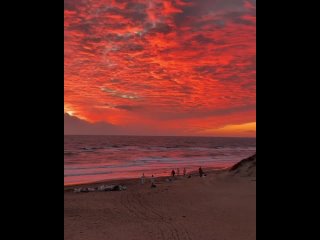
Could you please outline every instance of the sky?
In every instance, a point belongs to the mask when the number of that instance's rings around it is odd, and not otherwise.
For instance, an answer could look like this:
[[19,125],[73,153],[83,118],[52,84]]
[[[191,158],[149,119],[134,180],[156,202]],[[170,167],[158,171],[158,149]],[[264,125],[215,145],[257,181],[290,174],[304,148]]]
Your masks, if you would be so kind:
[[250,0],[86,0],[64,0],[64,134],[100,134],[218,136],[255,137],[256,133],[256,0]]

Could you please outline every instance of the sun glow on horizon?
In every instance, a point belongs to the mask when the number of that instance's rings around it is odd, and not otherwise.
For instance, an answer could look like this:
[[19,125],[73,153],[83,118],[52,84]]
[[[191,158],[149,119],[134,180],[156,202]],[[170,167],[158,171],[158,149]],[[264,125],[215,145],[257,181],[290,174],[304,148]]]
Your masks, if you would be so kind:
[[230,135],[231,133],[235,136],[244,136],[244,137],[248,136],[252,137],[256,132],[256,122],[250,122],[248,123],[241,124],[227,125],[225,126],[220,128],[212,129],[207,129],[203,131],[203,134],[213,134],[218,136],[218,135],[222,136],[226,135]]

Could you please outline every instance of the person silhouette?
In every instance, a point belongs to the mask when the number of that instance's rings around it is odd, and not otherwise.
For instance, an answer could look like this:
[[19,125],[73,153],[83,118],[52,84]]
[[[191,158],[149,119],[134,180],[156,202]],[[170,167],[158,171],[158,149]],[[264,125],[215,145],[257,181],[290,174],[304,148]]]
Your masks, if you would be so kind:
[[203,177],[204,173],[201,167],[199,167],[199,176],[202,177]]
[[152,175],[151,180],[151,188],[155,188],[157,186],[155,184],[155,180],[154,175]]
[[144,184],[145,182],[145,177],[144,172],[141,177],[141,184]]
[[174,170],[174,168],[171,173],[172,177],[175,177],[175,173],[176,174]]

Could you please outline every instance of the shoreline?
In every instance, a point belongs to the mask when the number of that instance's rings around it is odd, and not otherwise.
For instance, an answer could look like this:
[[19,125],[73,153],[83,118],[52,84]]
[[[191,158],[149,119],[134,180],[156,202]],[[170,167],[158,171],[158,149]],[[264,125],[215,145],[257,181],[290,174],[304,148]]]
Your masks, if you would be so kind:
[[[140,184],[141,177],[137,178],[126,178],[110,179],[106,179],[97,181],[82,183],[73,183],[65,185],[64,186],[64,191],[70,191],[77,187],[97,187],[104,184],[109,185],[123,185],[130,186]],[[227,172],[231,169],[231,167],[227,167],[227,168],[220,169],[212,168],[204,168],[206,174],[219,174]],[[167,176],[162,176],[154,177],[156,183],[158,183],[165,182],[167,178],[168,179],[172,177],[171,175],[165,175]],[[198,172],[196,171],[192,171],[186,175],[189,176],[193,177],[198,176]],[[145,185],[151,183],[150,181],[151,177],[145,177]],[[175,177],[176,179],[174,180],[183,179],[188,178],[182,175],[181,175]]]

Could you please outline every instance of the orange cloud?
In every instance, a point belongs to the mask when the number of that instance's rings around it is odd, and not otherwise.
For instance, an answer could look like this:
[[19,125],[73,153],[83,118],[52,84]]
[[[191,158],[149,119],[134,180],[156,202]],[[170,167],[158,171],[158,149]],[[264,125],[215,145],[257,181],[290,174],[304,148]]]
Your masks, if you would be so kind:
[[211,129],[206,129],[205,131],[201,132],[204,135],[209,135],[224,136],[228,136],[233,135],[231,136],[246,137],[251,137],[255,135],[256,131],[256,122],[252,122],[248,123],[233,125],[227,125],[221,128]]

